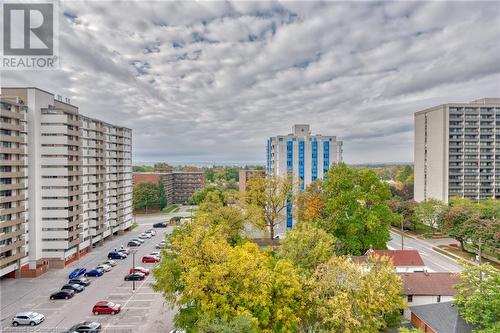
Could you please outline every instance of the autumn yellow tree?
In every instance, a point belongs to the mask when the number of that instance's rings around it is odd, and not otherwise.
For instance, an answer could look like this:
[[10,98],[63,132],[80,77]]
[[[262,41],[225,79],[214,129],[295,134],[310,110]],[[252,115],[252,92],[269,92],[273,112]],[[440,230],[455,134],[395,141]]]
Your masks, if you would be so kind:
[[175,318],[176,326],[190,332],[208,332],[215,327],[223,331],[232,327],[244,328],[246,332],[298,332],[301,316],[303,287],[300,276],[290,260],[284,259],[275,259],[269,252],[260,250],[256,244],[242,239],[235,240],[244,221],[241,211],[235,207],[218,207],[207,195],[208,205],[195,217],[194,221],[183,224],[169,237],[168,248],[160,263],[153,272],[155,278],[154,289],[162,293],[167,300],[177,306],[179,310]]
[[326,262],[335,254],[336,238],[322,229],[316,227],[310,223],[304,222],[299,222],[293,230],[287,232],[287,236],[281,243],[280,247],[277,252],[277,257],[282,258],[289,259],[302,274],[309,276],[317,267],[317,266]]
[[270,239],[274,239],[275,234],[275,230],[278,225],[284,218],[285,209],[288,203],[292,203],[292,191],[293,185],[291,179],[278,177],[253,177],[248,182],[245,197],[245,205],[247,210],[254,213],[256,218],[255,223],[260,228],[268,231]]
[[371,258],[366,269],[344,257],[338,257],[334,256],[327,262],[318,266],[316,270],[306,284],[306,320],[302,321],[305,326],[314,326],[317,330],[326,332],[375,333],[385,327],[384,315],[402,309],[404,305],[400,295],[401,287],[400,278],[394,273],[393,266],[387,258],[381,258],[377,257]]
[[297,204],[298,220],[301,221],[312,221],[320,219],[324,217],[325,200],[323,191],[322,186],[321,180],[317,180],[312,183],[302,192],[298,195],[296,200]]

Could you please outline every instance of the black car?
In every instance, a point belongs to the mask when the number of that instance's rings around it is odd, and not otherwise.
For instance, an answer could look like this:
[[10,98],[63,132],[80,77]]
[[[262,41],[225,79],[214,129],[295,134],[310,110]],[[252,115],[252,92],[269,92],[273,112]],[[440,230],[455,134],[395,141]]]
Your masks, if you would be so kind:
[[85,322],[80,323],[73,326],[65,333],[78,333],[82,332],[89,333],[94,333],[101,332],[101,324],[96,322],[85,321]]
[[127,281],[131,281],[136,280],[134,281],[144,280],[145,276],[143,273],[137,272],[135,273],[129,274],[125,276],[124,280]]
[[126,259],[127,257],[127,255],[126,254],[115,251],[108,253],[108,259]]
[[61,290],[50,295],[50,299],[54,300],[55,299],[68,299],[73,297],[75,293],[73,290]]
[[78,293],[82,292],[85,288],[84,286],[77,284],[66,284],[60,289],[63,290],[72,290],[77,293]]
[[153,224],[153,227],[156,228],[166,228],[167,226],[167,224],[165,223],[157,223]]
[[70,279],[68,282],[68,284],[78,284],[85,287],[90,285],[91,283],[92,282],[88,279],[84,277],[80,277],[75,279]]
[[127,245],[127,246],[132,247],[137,247],[141,245],[142,244],[136,241],[129,241]]

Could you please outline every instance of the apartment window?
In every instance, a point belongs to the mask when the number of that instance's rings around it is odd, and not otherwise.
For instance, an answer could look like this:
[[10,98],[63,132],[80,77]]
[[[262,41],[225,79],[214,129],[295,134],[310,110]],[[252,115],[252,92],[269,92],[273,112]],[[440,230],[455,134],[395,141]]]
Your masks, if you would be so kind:
[[409,303],[413,302],[413,295],[408,295],[407,298],[407,302]]

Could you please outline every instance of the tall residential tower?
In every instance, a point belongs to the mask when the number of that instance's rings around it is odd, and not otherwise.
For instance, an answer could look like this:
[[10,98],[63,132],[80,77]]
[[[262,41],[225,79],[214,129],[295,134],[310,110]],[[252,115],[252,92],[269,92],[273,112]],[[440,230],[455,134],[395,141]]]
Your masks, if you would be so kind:
[[416,201],[420,201],[432,198],[445,202],[454,196],[476,200],[491,198],[500,199],[500,98],[484,98],[468,103],[453,103],[440,105],[415,113],[415,122],[414,197]]
[[[270,175],[284,177],[291,176],[294,183],[298,184],[299,190],[302,191],[311,183],[317,179],[322,179],[327,172],[331,165],[342,161],[342,141],[338,141],[335,136],[312,135],[310,131],[309,125],[294,125],[291,133],[287,135],[279,135],[268,139],[267,144],[267,174]],[[293,225],[292,206],[288,205],[287,210],[286,225],[290,229]]]
[[[2,151],[0,155],[0,181],[2,185],[0,201],[0,241],[0,252],[2,256],[1,276],[16,271],[16,275],[27,276],[36,276],[50,267],[63,267],[91,249],[93,244],[129,228],[132,222],[131,130],[82,116],[76,106],[72,105],[68,99],[56,98],[52,94],[37,88],[1,88],[2,105],[0,126]],[[20,241],[23,246],[16,246]]]

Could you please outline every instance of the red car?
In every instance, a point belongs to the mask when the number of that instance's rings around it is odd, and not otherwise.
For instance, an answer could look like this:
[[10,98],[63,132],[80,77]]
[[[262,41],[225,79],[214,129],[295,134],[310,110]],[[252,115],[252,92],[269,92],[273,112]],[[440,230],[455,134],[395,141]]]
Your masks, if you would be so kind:
[[160,261],[160,258],[155,256],[148,255],[144,255],[146,256],[143,256],[142,261],[144,263],[155,263]]
[[121,305],[120,304],[116,304],[108,301],[98,301],[94,306],[92,310],[92,311],[95,315],[104,314],[111,314],[113,315],[119,313],[121,309]]
[[143,267],[135,267],[135,269],[133,268],[130,269],[129,272],[131,274],[135,272],[139,272],[144,274],[145,275],[149,275],[150,271],[150,270]]

